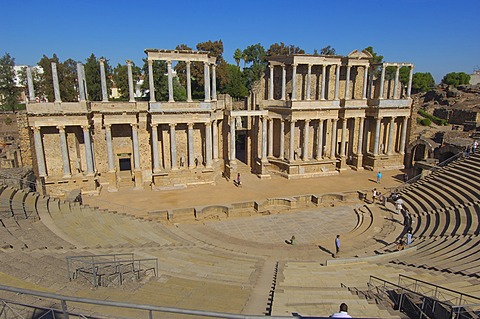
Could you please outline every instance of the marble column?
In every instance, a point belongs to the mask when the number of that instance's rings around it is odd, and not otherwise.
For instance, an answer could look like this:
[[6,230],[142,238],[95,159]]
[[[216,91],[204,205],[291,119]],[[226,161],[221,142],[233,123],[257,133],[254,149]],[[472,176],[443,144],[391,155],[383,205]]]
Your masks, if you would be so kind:
[[33,127],[34,135],[35,152],[36,156],[39,175],[41,177],[45,177],[47,176],[46,171],[46,167],[44,154],[42,137],[41,136],[40,127]]
[[400,66],[398,65],[397,64],[396,68],[394,84],[394,88],[393,99],[398,99],[399,97],[398,93],[399,79],[399,74]]
[[155,96],[154,78],[153,73],[153,60],[148,60],[148,67],[149,85],[149,93],[150,97],[149,102],[151,102],[151,103],[156,101]]
[[351,67],[349,64],[347,67],[346,76],[345,93],[345,99],[348,100],[350,99],[350,81]]
[[213,127],[213,158],[214,160],[218,160],[218,133],[217,120],[213,120],[212,129]]
[[102,98],[102,102],[108,102],[107,81],[106,83],[105,61],[105,59],[99,59],[100,67],[101,82]]
[[321,100],[325,100],[326,81],[326,80],[326,64],[322,65],[322,75],[321,90],[321,94],[320,98]]
[[135,171],[137,171],[141,169],[140,166],[140,156],[139,147],[138,132],[138,128],[137,124],[130,124],[132,128],[133,151],[134,155],[134,167]]
[[282,85],[281,96],[281,100],[285,101],[286,99],[286,69],[284,64],[282,64]]
[[85,89],[84,84],[84,80],[82,74],[82,64],[81,62],[77,62],[77,77],[79,92],[79,98],[80,102],[86,101]]
[[177,159],[176,140],[176,130],[175,132],[176,123],[171,123],[169,124],[170,130],[170,147],[171,165],[171,169],[173,170],[177,169]]
[[267,154],[267,120],[266,116],[261,118],[262,122],[262,147],[261,156],[262,160],[266,160]]
[[188,129],[187,129],[188,149],[188,164],[190,169],[194,168],[195,166],[194,144],[194,134],[193,129],[194,123],[188,123],[187,125]]
[[406,94],[409,99],[411,95],[412,82],[413,78],[413,73],[414,67],[412,66],[410,67],[409,80],[407,90]]
[[86,100],[88,100],[88,93],[86,81],[85,70],[85,66],[82,64],[81,68],[82,72],[83,85],[84,85]]
[[126,60],[127,69],[128,73],[129,94],[129,102],[135,102],[135,98],[134,93],[135,89],[134,88],[133,76],[132,67],[132,61],[130,60]]
[[341,146],[340,155],[341,157],[345,157],[346,155],[346,149],[347,131],[347,126],[348,118],[344,118],[342,119],[342,123],[341,142]]
[[310,64],[308,64],[307,78],[307,82],[306,91],[307,89],[306,96],[306,100],[311,100],[311,71],[312,65]]
[[294,64],[292,66],[292,96],[291,100],[294,101],[296,100],[296,88],[297,90],[296,81],[296,76],[297,66],[298,65]]
[[400,154],[404,155],[405,153],[405,148],[407,131],[408,119],[408,117],[404,117],[403,120],[402,124],[401,137],[400,148],[399,150]]
[[210,96],[210,77],[209,66],[208,62],[204,62],[204,91],[205,97],[204,101],[206,102],[210,102],[211,101]]
[[309,140],[310,140],[309,136],[310,126],[309,128],[310,122],[310,120],[309,119],[305,119],[304,124],[304,129],[303,136],[304,134],[303,152],[302,152],[304,162],[305,161],[309,160]]
[[280,154],[279,158],[284,159],[285,157],[285,144],[284,146],[285,140],[284,142],[285,134],[285,123],[283,119],[281,119],[280,122],[280,151],[279,149]]
[[109,172],[115,171],[114,158],[111,130],[111,125],[107,124],[105,126],[106,140],[107,148],[108,166]]
[[52,74],[54,90],[55,102],[61,103],[62,102],[60,93],[60,89],[58,79],[57,67],[55,62],[52,62],[51,64],[52,70]]
[[369,83],[368,98],[373,99],[374,97],[373,87],[374,79],[374,72],[373,69],[370,73]]
[[269,125],[268,130],[268,157],[273,157],[273,123],[274,125],[273,119],[269,119],[268,122]]
[[362,91],[362,99],[366,99],[367,95],[368,71],[368,66],[364,66],[364,71]]
[[364,120],[366,120],[362,117],[358,119],[360,120],[359,124],[358,137],[357,151],[357,155],[363,155],[363,144],[364,126]]
[[63,177],[70,177],[71,175],[70,164],[68,150],[67,142],[66,138],[65,127],[63,126],[57,126],[58,130],[59,130],[60,142],[61,152],[62,156],[63,172]]
[[236,159],[236,147],[235,142],[236,144],[235,137],[236,139],[235,132],[236,118],[232,116],[231,118],[230,116],[230,162],[234,162]]
[[339,98],[339,90],[340,72],[340,66],[338,63],[336,66],[335,89],[334,96],[334,100],[338,100]]
[[159,159],[158,140],[158,124],[154,123],[152,123],[151,128],[151,135],[152,133],[151,140],[152,145],[153,161],[153,172],[156,172],[160,170]]
[[273,92],[274,88],[274,67],[273,65],[269,65],[270,72],[269,81],[269,95],[268,99],[270,100],[274,100],[274,96]]
[[334,159],[336,157],[337,141],[337,125],[338,119],[332,119],[332,132],[331,141],[330,158]]
[[380,85],[379,99],[383,99],[384,97],[384,91],[385,73],[385,66],[382,64],[381,74]]
[[29,95],[29,101],[31,102],[35,102],[36,100],[35,93],[34,89],[33,80],[31,69],[31,67],[27,67],[26,70],[27,76],[27,80]]
[[86,158],[87,174],[90,175],[94,175],[94,165],[93,160],[92,145],[90,135],[89,125],[85,126],[82,126],[84,138],[85,150]]
[[375,134],[374,141],[374,149],[373,151],[374,155],[378,155],[379,153],[379,144],[380,138],[381,118],[376,118]]
[[187,95],[187,102],[192,102],[191,83],[191,61],[186,61],[186,77]]
[[211,122],[206,122],[205,124],[205,128],[206,146],[205,144],[206,150],[206,166],[207,168],[211,168],[212,166],[212,131]]
[[168,84],[168,94],[169,98],[168,102],[173,103],[171,102],[176,102],[174,101],[173,82],[172,63],[172,61],[168,60],[167,62],[167,66]]
[[289,154],[289,161],[291,162],[295,160],[294,154],[295,148],[295,122],[296,121],[292,120],[290,122],[290,135]]
[[323,157],[323,137],[324,125],[324,121],[323,119],[319,119],[318,121],[317,132],[316,159],[319,160]]
[[389,129],[388,144],[387,154],[390,155],[392,155],[394,150],[394,141],[393,137],[394,135],[395,121],[395,117],[391,117],[389,125]]
[[216,84],[216,64],[212,64],[212,98],[211,96],[212,101],[217,101]]

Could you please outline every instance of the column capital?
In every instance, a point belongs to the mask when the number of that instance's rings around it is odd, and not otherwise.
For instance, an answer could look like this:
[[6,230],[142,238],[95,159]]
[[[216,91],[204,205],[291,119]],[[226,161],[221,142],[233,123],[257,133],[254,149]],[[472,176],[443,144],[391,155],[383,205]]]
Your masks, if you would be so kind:
[[104,128],[109,129],[111,128],[112,124],[104,124],[104,126],[103,124]]
[[304,120],[306,124],[307,123],[308,123],[312,120],[310,119],[306,119]]
[[106,60],[104,58],[100,58],[98,59],[99,63],[104,64]]
[[65,130],[65,126],[61,125],[59,125],[55,127],[60,131],[64,131]]
[[40,132],[41,127],[39,126],[33,126],[31,129],[35,132]]
[[157,123],[151,123],[150,125],[153,129],[153,127],[157,128],[159,124]]
[[138,124],[136,123],[130,123],[130,126],[133,128],[138,128]]
[[128,59],[124,62],[126,62],[126,64],[131,66],[133,62],[134,61]]
[[189,60],[187,60],[183,62],[187,63],[185,64],[187,65],[191,65],[191,61]]
[[292,66],[294,68],[295,68],[299,65],[297,63],[293,63]]
[[166,64],[171,66],[172,62],[171,60],[170,60],[165,61],[168,63]]
[[91,125],[81,125],[82,128],[85,132],[85,130],[89,130],[90,126]]
[[191,123],[187,123],[187,125],[189,129],[193,128],[193,127],[195,123],[189,122]]
[[271,69],[275,68],[274,67],[274,65],[270,64],[267,66]]
[[286,66],[283,62],[281,65],[282,69],[285,69],[285,65]]
[[148,65],[153,65],[153,60],[147,60]]
[[311,69],[313,65],[314,64],[309,63],[308,66],[308,70],[312,70]]
[[211,126],[212,124],[212,122],[208,121],[206,122],[205,123],[206,126]]
[[169,127],[171,128],[175,128],[177,123],[168,123]]

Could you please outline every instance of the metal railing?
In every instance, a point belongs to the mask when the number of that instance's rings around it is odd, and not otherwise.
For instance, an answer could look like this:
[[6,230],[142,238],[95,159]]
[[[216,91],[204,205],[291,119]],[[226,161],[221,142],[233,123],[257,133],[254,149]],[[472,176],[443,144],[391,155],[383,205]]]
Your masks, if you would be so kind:
[[421,294],[450,303],[454,306],[461,306],[467,304],[480,304],[480,298],[470,295],[437,285],[418,279],[405,275],[399,274],[398,285],[405,287],[415,292],[421,293]]
[[[428,177],[431,173],[436,172],[452,162],[464,156],[463,152],[460,152],[449,158],[439,163],[433,167],[429,169],[424,170],[419,174],[411,178],[397,186],[393,187],[391,187],[389,191],[387,191],[384,195],[387,199],[392,193],[393,192],[399,192],[423,178]],[[425,172],[430,172],[429,174],[425,174]]]
[[[0,292],[10,292],[18,295],[22,295],[32,297],[40,297],[44,303],[46,300],[50,304],[60,304],[59,308],[39,306],[28,303],[22,303],[9,300],[0,297],[0,301],[4,304],[18,304],[31,309],[43,309],[55,312],[59,318],[67,319],[71,316],[77,318],[128,318],[124,316],[120,317],[114,315],[98,314],[93,310],[92,306],[100,306],[104,312],[111,307],[134,311],[136,314],[134,318],[163,318],[166,313],[196,317],[207,317],[231,319],[260,319],[258,318],[279,319],[292,318],[301,319],[300,315],[283,316],[246,315],[220,312],[186,309],[171,307],[156,306],[141,304],[84,298],[60,295],[58,294],[31,290],[0,285]],[[85,304],[89,313],[80,310],[80,304]],[[74,312],[70,311],[69,307],[77,309]],[[3,316],[0,310],[0,319]],[[328,318],[326,317],[316,317],[319,318]],[[24,318],[20,316],[16,318]],[[4,295],[0,293],[0,296]]]
[[135,259],[134,253],[125,253],[121,254],[104,254],[96,255],[74,256],[66,257],[68,277],[69,281],[82,277],[92,284],[94,287],[103,286],[107,286],[112,283],[116,283],[121,286],[127,278],[127,275],[134,279],[139,280],[142,274],[146,274],[151,271],[155,277],[158,273],[158,258],[152,258]]
[[[406,313],[418,319],[426,318],[430,318],[435,314],[441,312],[445,318],[460,319],[465,319],[478,318],[477,314],[480,310],[480,303],[478,303],[478,298],[474,297],[477,301],[470,304],[465,303],[455,305],[448,300],[441,300],[437,298],[442,296],[442,294],[437,294],[436,297],[422,293],[425,291],[419,291],[410,285],[406,287],[402,285],[393,283],[375,276],[371,276],[368,285],[368,292],[371,297],[383,304],[393,302],[394,308]],[[447,291],[449,289],[438,286],[437,287]],[[458,295],[469,296],[457,292]]]

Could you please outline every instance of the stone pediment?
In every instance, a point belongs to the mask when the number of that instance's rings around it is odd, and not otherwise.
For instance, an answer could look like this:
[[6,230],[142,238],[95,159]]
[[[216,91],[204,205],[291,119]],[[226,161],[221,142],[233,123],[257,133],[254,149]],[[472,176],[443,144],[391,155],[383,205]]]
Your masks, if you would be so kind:
[[371,53],[369,51],[365,50],[360,51],[358,50],[354,50],[348,54],[348,58],[359,59],[369,59],[373,57]]

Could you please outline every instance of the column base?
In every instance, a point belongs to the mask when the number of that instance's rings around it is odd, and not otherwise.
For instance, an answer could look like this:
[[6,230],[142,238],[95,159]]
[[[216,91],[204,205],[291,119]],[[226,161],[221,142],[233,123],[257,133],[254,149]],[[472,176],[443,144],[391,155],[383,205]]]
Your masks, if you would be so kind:
[[357,171],[364,170],[363,165],[363,155],[354,155],[353,158],[353,168]]
[[340,160],[337,163],[337,169],[341,171],[348,169],[347,160],[346,156],[342,156],[338,158]]
[[143,184],[142,171],[138,170],[136,171],[134,171],[134,190],[139,190],[143,189]]

